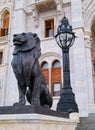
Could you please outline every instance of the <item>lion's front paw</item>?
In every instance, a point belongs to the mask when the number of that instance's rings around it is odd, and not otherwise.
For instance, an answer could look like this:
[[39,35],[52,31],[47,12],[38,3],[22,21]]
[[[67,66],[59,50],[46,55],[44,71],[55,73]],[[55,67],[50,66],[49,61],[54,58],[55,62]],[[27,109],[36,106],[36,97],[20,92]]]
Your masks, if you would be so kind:
[[40,100],[36,99],[33,99],[31,102],[32,107],[33,106],[38,105],[36,106],[40,106]]
[[17,102],[13,104],[14,107],[18,107],[26,105],[25,104]]
[[45,108],[50,109],[50,107],[51,106],[47,105],[42,106]]

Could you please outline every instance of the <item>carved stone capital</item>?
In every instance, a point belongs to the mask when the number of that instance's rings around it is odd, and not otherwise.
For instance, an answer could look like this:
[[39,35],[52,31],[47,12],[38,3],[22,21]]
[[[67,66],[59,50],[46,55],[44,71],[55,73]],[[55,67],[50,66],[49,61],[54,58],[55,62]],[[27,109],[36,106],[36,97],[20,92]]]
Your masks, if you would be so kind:
[[38,10],[35,5],[31,7],[31,9],[33,17],[35,23],[35,27],[38,27],[38,16],[39,14]]
[[5,4],[7,2],[11,2],[11,0],[0,0],[1,5],[2,4]]
[[54,0],[56,4],[57,8],[57,13],[60,14],[62,10],[62,4],[63,4],[62,0]]
[[62,15],[62,7],[63,3],[62,0],[54,0],[56,4],[57,13],[59,24],[61,21],[62,17],[61,13]]
[[92,40],[89,38],[84,38],[85,42],[85,48],[87,48],[91,49],[91,44]]

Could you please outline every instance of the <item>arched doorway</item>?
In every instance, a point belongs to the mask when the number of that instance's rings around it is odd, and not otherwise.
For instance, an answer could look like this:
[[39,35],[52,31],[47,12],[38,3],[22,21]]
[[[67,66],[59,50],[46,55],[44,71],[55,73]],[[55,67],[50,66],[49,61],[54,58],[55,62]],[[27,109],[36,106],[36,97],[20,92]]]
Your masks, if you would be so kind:
[[94,90],[94,102],[95,100],[95,19],[94,21],[91,28],[91,38],[92,40],[91,45],[91,49],[92,63],[92,69],[93,73],[92,71],[93,76],[93,80]]

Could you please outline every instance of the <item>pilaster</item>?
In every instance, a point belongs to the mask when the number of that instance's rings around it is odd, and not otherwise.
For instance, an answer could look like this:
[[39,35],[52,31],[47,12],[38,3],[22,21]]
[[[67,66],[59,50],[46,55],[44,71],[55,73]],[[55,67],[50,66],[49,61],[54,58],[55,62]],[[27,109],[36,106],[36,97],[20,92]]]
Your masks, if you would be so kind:
[[21,33],[26,31],[26,17],[27,19],[26,10],[26,0],[25,1],[21,0],[17,0],[15,4],[15,23],[14,27],[15,25],[14,33]]
[[93,105],[94,103],[94,92],[93,79],[92,67],[92,63],[91,52],[91,41],[90,36],[85,36],[85,50],[86,56],[87,70],[87,78],[88,92],[88,102],[89,106]]
[[71,6],[72,20],[72,24],[73,28],[76,28],[83,27],[82,14],[82,5],[81,0],[72,0],[71,2]]
[[81,28],[74,29],[74,32],[77,32],[75,34],[77,37],[74,43],[73,48],[73,62],[74,72],[73,77],[74,75],[73,81],[74,86],[72,86],[76,96],[76,98],[78,105],[80,113],[83,116],[87,116],[88,114],[88,91],[87,76],[87,71],[86,67],[87,65],[85,55],[85,47],[84,36],[84,32],[82,28]]

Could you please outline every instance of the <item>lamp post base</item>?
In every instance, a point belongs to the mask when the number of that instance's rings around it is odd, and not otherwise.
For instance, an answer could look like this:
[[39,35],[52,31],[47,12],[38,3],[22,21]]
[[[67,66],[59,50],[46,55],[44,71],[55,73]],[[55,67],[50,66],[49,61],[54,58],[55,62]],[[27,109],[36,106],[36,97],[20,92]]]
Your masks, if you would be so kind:
[[79,112],[78,107],[75,100],[75,95],[72,91],[72,89],[64,89],[63,87],[63,91],[62,91],[60,99],[57,105],[57,111],[60,112],[65,112],[70,113],[75,112]]

